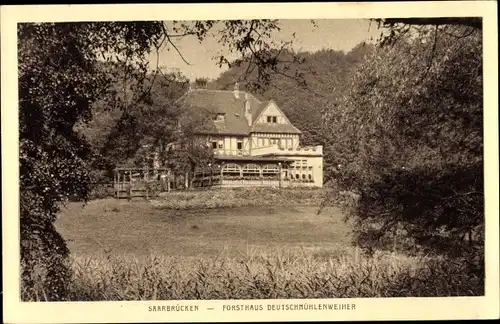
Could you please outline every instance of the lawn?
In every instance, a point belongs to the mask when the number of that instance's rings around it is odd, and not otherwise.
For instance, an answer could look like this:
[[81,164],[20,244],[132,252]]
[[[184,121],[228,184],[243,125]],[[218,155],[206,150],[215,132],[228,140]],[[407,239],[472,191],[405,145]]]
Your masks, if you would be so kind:
[[318,207],[312,204],[306,205],[241,206],[233,208],[191,209],[176,210],[163,207],[140,199],[130,202],[123,200],[104,199],[91,201],[85,206],[81,203],[71,203],[61,212],[55,225],[66,240],[73,255],[90,256],[109,251],[116,255],[154,256],[224,256],[231,257],[245,255],[254,251],[266,251],[298,248],[312,251],[312,253],[320,255],[349,244],[350,236],[349,228],[343,220],[341,212],[337,208],[327,207],[318,215]]
[[[394,252],[377,251],[373,256],[363,255],[358,248],[350,246],[351,227],[345,222],[339,209],[330,206],[317,213],[320,191],[311,191],[259,189],[173,193],[150,202],[138,199],[132,202],[112,199],[93,200],[84,206],[80,203],[71,203],[61,211],[56,226],[68,243],[71,254],[70,260],[71,278],[66,287],[65,300],[85,301],[112,300],[257,299],[372,297],[449,296],[480,295],[484,293],[482,279],[461,265],[439,258],[423,256],[416,257]],[[44,300],[45,289],[42,272],[34,271],[35,287],[21,291],[25,301]]]

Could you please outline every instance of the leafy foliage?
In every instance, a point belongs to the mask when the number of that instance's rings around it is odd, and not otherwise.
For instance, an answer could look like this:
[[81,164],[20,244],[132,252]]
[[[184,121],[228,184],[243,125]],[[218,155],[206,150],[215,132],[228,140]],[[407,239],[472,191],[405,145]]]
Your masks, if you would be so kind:
[[[291,71],[289,66],[301,62],[300,56],[291,54],[289,50],[287,56],[282,55],[289,47],[294,40],[275,42],[272,37],[273,31],[280,31],[279,20],[250,20],[248,21],[226,21],[222,30],[222,36],[217,41],[232,52],[238,52],[241,54],[239,59],[231,62],[223,55],[218,55],[219,65],[227,64],[229,67],[244,68],[244,73],[239,75],[239,81],[245,81],[247,87],[251,90],[261,91],[270,85],[274,76],[279,75],[285,76],[293,79],[299,82],[303,82],[300,71]],[[225,35],[233,35],[229,38]]]
[[346,189],[359,193],[360,197],[355,214],[359,221],[358,242],[371,249],[385,236],[398,240],[408,238],[408,247],[424,247],[438,251],[464,253],[468,248],[461,244],[464,233],[479,231],[484,223],[483,197],[482,62],[481,34],[477,32],[463,38],[452,37],[463,32],[461,27],[440,26],[413,31],[389,47],[380,47],[359,70],[350,87],[350,91],[328,123],[331,131],[327,151],[337,168],[327,173]]
[[[187,81],[181,75],[169,74],[155,79],[150,73],[144,82],[144,87],[149,88],[148,98],[143,101],[116,115],[116,110],[104,111],[84,127],[83,132],[86,134],[101,133],[102,135],[93,141],[93,147],[101,159],[105,159],[108,170],[120,165],[134,165],[141,162],[141,158],[145,156],[144,147],[159,147],[175,140],[177,128],[177,124],[183,113],[175,104],[175,100],[185,91]],[[111,128],[102,123],[104,119],[115,125]],[[99,106],[95,110],[103,110]],[[116,116],[114,121],[112,115]]]
[[[162,109],[165,105],[160,98],[151,98],[150,94],[156,77],[163,74],[158,68],[149,73],[146,55],[153,49],[159,50],[168,44],[180,53],[171,38],[177,37],[196,36],[201,42],[214,25],[222,25],[226,27],[218,35],[221,41],[233,51],[244,53],[258,40],[254,39],[241,42],[237,38],[244,32],[248,21],[199,21],[190,23],[174,22],[173,27],[161,22],[96,22],[74,23],[37,23],[19,24],[18,31],[20,135],[21,253],[23,288],[29,290],[34,286],[34,268],[42,269],[44,291],[48,300],[62,300],[66,297],[65,282],[70,276],[64,261],[69,254],[64,241],[55,229],[53,223],[60,204],[72,198],[87,199],[94,175],[90,174],[98,167],[104,167],[117,158],[103,159],[101,153],[108,147],[122,146],[125,155],[132,155],[137,147],[142,147],[142,140],[157,142],[170,134],[161,133],[164,119],[171,123],[170,114],[163,114]],[[98,122],[100,130],[96,133],[80,131],[93,117],[93,112],[98,112],[106,119]],[[254,21],[255,31],[268,33],[278,28],[277,23]],[[155,100],[156,106],[139,115],[137,107]],[[255,65],[266,73],[266,61],[259,60]],[[105,134],[113,134],[107,144],[103,139]],[[123,145],[124,140],[133,145],[125,150]],[[113,127],[106,126],[109,121],[118,121]],[[122,134],[124,129],[130,130],[130,134]],[[114,111],[109,114],[104,113],[109,109]],[[232,41],[239,44],[233,48]],[[167,127],[166,132],[172,131]]]
[[[157,41],[160,27],[157,23],[66,23],[20,24],[18,28],[19,50],[20,167],[21,255],[23,284],[28,288],[34,285],[31,276],[35,267],[41,267],[45,272],[45,292],[49,300],[65,298],[64,281],[70,277],[64,263],[68,251],[61,236],[56,232],[53,223],[60,203],[74,196],[85,197],[88,193],[88,162],[92,151],[84,138],[74,131],[74,125],[80,121],[87,121],[92,117],[90,105],[104,95],[109,78],[98,70],[99,54],[111,61],[111,55],[144,56],[148,48]],[[136,71],[145,67],[140,64],[134,64]]]

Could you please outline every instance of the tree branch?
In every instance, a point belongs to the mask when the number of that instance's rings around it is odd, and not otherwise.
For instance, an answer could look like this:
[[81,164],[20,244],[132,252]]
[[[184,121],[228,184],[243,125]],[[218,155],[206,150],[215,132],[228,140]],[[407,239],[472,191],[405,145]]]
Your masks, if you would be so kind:
[[439,26],[437,25],[435,25],[434,35],[433,44],[430,55],[429,61],[426,69],[424,73],[417,84],[420,84],[425,78],[428,74],[431,68],[434,58],[436,49],[438,32]]
[[183,61],[188,65],[191,65],[184,57],[180,51],[177,47],[172,41],[169,35],[167,34],[166,33],[166,37],[168,41],[168,43],[170,43],[174,48]]
[[482,31],[482,18],[474,17],[440,17],[432,18],[397,18],[375,19],[375,20],[381,22],[385,25],[394,25],[399,23],[411,25],[453,25],[466,26],[474,28]]
[[461,35],[456,35],[450,32],[449,32],[445,29],[442,30],[442,32],[449,36],[459,39],[468,37],[472,35],[477,30],[473,28],[470,28],[468,32],[467,30]]

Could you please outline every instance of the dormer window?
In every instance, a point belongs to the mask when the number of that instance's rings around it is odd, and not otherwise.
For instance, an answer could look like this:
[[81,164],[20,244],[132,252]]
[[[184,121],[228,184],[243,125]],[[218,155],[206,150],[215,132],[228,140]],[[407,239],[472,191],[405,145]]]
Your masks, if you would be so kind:
[[267,123],[277,123],[277,116],[267,116]]
[[224,122],[225,120],[225,114],[223,113],[218,113],[213,116],[213,120],[219,122]]

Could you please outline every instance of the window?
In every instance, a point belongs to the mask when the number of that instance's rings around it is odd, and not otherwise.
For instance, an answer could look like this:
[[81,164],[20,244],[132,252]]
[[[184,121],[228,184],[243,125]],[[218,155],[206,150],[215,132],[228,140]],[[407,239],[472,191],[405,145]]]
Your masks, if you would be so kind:
[[238,150],[242,150],[243,144],[241,141],[238,141],[237,144],[237,148]]
[[277,123],[277,116],[267,116],[267,123]]
[[223,171],[225,174],[231,173],[235,173],[239,174],[240,170],[240,169],[239,165],[230,163],[225,165],[224,164]]
[[271,138],[270,140],[270,144],[278,144],[280,143],[280,139],[278,138]]
[[243,166],[243,175],[246,176],[259,175],[260,173],[260,169],[258,165],[254,164],[247,164]]
[[254,164],[246,164],[243,168],[244,171],[251,172],[255,172],[259,173],[259,171],[260,169],[258,165]]
[[213,119],[215,121],[219,121],[217,122],[224,121],[225,119],[225,115],[223,113],[219,113],[215,115],[214,114]]
[[264,165],[262,169],[262,175],[265,177],[273,177],[277,175],[279,173],[279,169],[278,165],[270,164],[266,164],[268,165]]
[[215,141],[212,142],[212,147],[213,149],[217,149],[217,142]]
[[270,164],[266,164],[268,165],[264,165],[262,169],[263,173],[278,173],[279,171],[279,167],[278,165]]
[[224,145],[223,146],[223,141],[219,141],[218,143],[218,147],[219,149],[223,149]]

